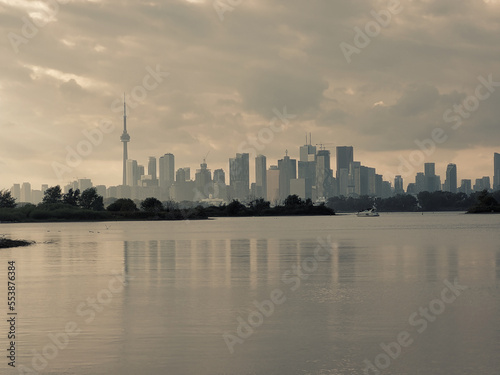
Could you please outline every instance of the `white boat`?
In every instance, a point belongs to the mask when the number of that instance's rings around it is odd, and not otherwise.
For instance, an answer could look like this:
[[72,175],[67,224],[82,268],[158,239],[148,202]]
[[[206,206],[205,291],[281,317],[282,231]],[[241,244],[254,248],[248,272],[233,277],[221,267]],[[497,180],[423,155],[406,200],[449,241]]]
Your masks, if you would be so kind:
[[379,213],[377,212],[375,207],[361,211],[357,212],[357,216],[360,217],[378,217],[379,215]]

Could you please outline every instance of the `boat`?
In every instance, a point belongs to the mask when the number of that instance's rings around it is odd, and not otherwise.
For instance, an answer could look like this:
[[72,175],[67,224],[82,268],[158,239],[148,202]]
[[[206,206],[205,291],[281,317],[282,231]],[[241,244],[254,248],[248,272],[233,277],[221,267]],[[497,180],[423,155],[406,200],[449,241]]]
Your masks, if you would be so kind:
[[357,216],[360,217],[376,217],[380,216],[375,207],[371,207],[373,208],[370,208],[357,212]]

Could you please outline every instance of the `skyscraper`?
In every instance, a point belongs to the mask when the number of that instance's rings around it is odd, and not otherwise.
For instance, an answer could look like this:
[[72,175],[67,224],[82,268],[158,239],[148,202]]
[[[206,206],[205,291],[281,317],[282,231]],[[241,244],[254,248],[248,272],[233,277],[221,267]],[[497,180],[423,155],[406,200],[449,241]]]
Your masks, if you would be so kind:
[[126,167],[126,185],[131,186],[138,186],[138,165],[136,160],[127,160]]
[[424,166],[425,178],[424,189],[422,190],[432,192],[436,191],[441,190],[441,186],[440,177],[435,174],[435,163],[425,163]]
[[305,198],[312,198],[312,188],[316,182],[316,147],[309,144],[300,147],[300,159],[298,162],[298,179],[304,179],[305,183]]
[[395,175],[394,186],[394,192],[396,195],[400,194],[404,194],[404,188],[403,179],[401,175],[397,175],[396,177]]
[[127,183],[127,166],[128,154],[127,143],[130,142],[130,136],[127,132],[126,119],[126,108],[125,95],[124,98],[124,129],[120,139],[123,144],[123,180],[122,184],[124,187]]
[[267,172],[266,181],[267,179],[267,200],[273,205],[278,203],[279,199],[279,171],[278,166],[272,165]]
[[200,165],[200,169],[197,170],[195,174],[195,185],[196,189],[195,200],[207,198],[213,193],[212,182],[212,177],[211,170],[207,168],[207,165],[205,159]]
[[244,153],[242,154],[236,154],[236,158],[229,158],[229,174],[231,193],[231,198],[242,200],[246,200],[249,196],[249,153]]
[[263,155],[259,155],[255,158],[256,190],[256,194],[255,198],[260,198],[267,199],[267,178],[266,157]]
[[444,191],[455,193],[457,192],[457,168],[456,164],[449,163],[447,167],[446,174],[446,178],[444,186]]
[[349,174],[349,167],[353,160],[353,146],[340,146],[336,148],[336,161],[337,165],[336,176],[338,187],[338,194],[341,196],[348,196]]
[[321,150],[317,152],[316,161],[316,192],[318,198],[328,198],[330,195],[332,185],[333,177],[333,172],[330,167],[330,151],[326,150]]
[[280,200],[284,201],[290,194],[290,180],[296,179],[296,159],[292,159],[286,154],[283,159],[279,160],[278,159],[279,179],[279,194]]
[[175,159],[174,154],[168,153],[159,158],[159,185],[162,189],[163,193],[173,184],[175,175]]
[[494,156],[494,174],[493,189],[496,190],[500,190],[500,155],[499,153],[495,153]]
[[156,157],[149,157],[148,164],[148,175],[151,176],[151,177],[153,181],[157,181],[157,161]]

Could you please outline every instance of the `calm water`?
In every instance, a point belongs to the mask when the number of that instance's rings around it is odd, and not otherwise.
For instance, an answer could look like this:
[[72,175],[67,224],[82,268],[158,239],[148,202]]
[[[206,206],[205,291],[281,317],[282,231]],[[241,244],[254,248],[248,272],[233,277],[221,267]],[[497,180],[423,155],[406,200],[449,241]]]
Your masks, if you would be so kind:
[[[455,213],[437,214],[384,214],[378,218],[360,218],[350,215],[331,217],[255,218],[223,219],[195,222],[72,223],[0,225],[0,233],[13,237],[38,241],[33,247],[0,250],[1,306],[0,343],[3,354],[7,353],[7,262],[14,259],[17,268],[16,369],[9,367],[4,354],[0,363],[0,374],[36,373],[47,374],[205,374],[209,375],[290,374],[386,374],[412,375],[500,374],[500,216],[473,216]],[[447,283],[459,283],[452,291]],[[381,348],[385,344],[391,357]]]

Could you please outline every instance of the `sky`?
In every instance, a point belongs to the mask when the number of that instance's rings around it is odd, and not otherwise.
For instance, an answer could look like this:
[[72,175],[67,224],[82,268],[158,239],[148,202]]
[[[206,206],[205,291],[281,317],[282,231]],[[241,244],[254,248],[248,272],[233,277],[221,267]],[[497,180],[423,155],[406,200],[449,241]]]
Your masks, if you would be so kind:
[[91,178],[95,184],[120,185],[122,177],[123,94],[127,99],[129,157],[146,166],[148,157],[174,153],[177,167],[191,167],[192,174],[205,157],[210,169],[224,168],[228,180],[228,159],[239,152],[250,152],[252,174],[254,156],[264,153],[270,166],[286,155],[299,159],[299,147],[306,142],[306,133],[312,133],[312,142],[332,151],[332,165],[335,166],[335,146],[354,146],[354,159],[376,169],[387,181],[402,173],[407,185],[427,162],[436,162],[436,173],[444,177],[447,163],[457,163],[459,180],[493,175],[493,152],[500,152],[500,37],[500,1],[488,0],[292,0],[280,1],[244,0],[106,0],[0,0],[0,190],[15,183],[32,182],[32,186],[64,184],[77,178]]

